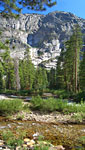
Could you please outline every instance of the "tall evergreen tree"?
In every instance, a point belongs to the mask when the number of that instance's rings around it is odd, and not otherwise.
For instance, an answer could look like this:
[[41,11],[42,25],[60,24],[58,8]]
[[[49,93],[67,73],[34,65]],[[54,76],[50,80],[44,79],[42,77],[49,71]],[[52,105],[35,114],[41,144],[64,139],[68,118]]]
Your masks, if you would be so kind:
[[57,89],[61,89],[65,88],[64,81],[64,69],[63,65],[64,61],[64,49],[62,49],[61,52],[60,56],[58,58],[56,70],[56,87]]
[[25,56],[24,55],[24,60],[22,60],[21,59],[19,68],[20,74],[20,78],[21,88],[24,89],[30,89],[31,91],[33,84],[34,80],[35,70],[34,65],[32,63],[29,53],[29,49],[26,49]]
[[49,86],[49,88],[54,89],[56,88],[56,69],[52,68],[51,69],[48,76]]
[[40,67],[39,66],[36,70],[35,78],[34,83],[34,88],[36,91],[40,90],[38,91],[42,91],[47,87],[48,83],[46,70]]
[[10,50],[6,50],[3,54],[3,58],[2,56],[3,60],[3,63],[4,71],[6,78],[5,77],[6,82],[5,80],[6,85],[5,85],[7,89],[13,89],[14,87],[14,79],[15,81],[14,74],[14,66],[12,58],[10,56]]
[[3,89],[3,81],[4,77],[3,79],[4,75],[4,72],[2,63],[0,61],[0,89]]
[[70,38],[70,40],[65,43],[66,49],[64,63],[63,68],[64,66],[64,71],[66,83],[67,89],[68,89],[75,92],[76,93],[78,89],[79,75],[79,71],[80,55],[80,51],[82,47],[82,35],[80,29],[78,25],[76,25],[74,29],[73,34]]
[[83,56],[83,57],[80,64],[79,79],[80,83],[80,88],[85,91],[85,51],[84,49]]
[[79,74],[79,66],[80,56],[79,58],[80,54],[80,51],[82,47],[82,43],[83,45],[82,40],[82,35],[80,29],[81,28],[77,25],[74,30],[74,39],[75,53],[75,93],[76,93],[78,88]]

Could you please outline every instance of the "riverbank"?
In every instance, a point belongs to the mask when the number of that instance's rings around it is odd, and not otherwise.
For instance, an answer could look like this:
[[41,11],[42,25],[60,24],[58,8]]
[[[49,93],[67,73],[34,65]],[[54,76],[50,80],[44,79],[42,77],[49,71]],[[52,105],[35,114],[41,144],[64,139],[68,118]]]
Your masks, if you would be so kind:
[[74,117],[76,114],[77,113],[67,114],[63,114],[58,112],[54,112],[45,114],[46,113],[41,113],[38,111],[34,111],[26,112],[22,111],[16,114],[11,116],[11,119],[16,120],[25,120],[23,121],[27,120],[32,121],[34,120],[35,121],[47,123],[66,123],[71,124],[69,123],[78,124],[76,123],[81,124],[85,124],[85,120],[84,119],[82,123],[80,120],[80,122]]
[[[85,111],[83,108],[81,113],[79,109],[80,108],[82,107],[81,103],[80,105],[68,104],[69,108],[73,108],[72,112],[68,113],[67,110],[68,110],[67,103],[63,104],[63,100],[62,102],[61,99],[52,99],[54,98],[44,100],[39,97],[35,97],[31,103],[31,101],[26,102],[22,100],[18,99],[9,99],[2,100],[1,98],[0,105],[0,111],[2,115],[0,118],[0,137],[2,144],[0,148],[5,150],[7,146],[7,150],[15,150],[15,146],[17,150],[25,150],[23,149],[30,150],[58,150],[84,150],[85,144],[85,121],[84,117],[82,120],[81,115],[85,113],[82,111]],[[51,111],[51,107],[52,109],[57,108],[57,110],[62,110],[62,111]],[[77,106],[79,112],[75,113],[74,108],[77,110]],[[43,142],[46,143],[50,143],[50,147],[48,146],[49,144],[44,145]],[[24,138],[28,140],[28,143],[24,142]],[[39,145],[39,139],[41,139],[41,145]],[[67,111],[66,112],[64,111],[63,113],[63,108]],[[41,148],[42,145],[46,147]],[[42,108],[42,104],[46,104],[43,106]],[[55,106],[54,104],[56,104],[56,107]],[[37,148],[34,147],[38,146],[37,147]],[[4,96],[3,99],[5,98]]]

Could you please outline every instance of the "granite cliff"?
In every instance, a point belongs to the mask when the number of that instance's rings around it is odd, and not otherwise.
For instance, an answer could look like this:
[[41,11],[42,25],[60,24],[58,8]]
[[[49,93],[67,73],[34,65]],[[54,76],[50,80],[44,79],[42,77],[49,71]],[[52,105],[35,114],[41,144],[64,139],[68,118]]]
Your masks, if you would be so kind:
[[18,56],[21,60],[24,56],[24,52],[27,47],[30,47],[30,53],[32,60],[35,66],[42,65],[43,65],[48,69],[50,69],[52,67],[56,68],[57,56],[59,56],[60,55],[61,49],[64,41],[68,40],[71,35],[72,35],[72,30],[75,23],[76,25],[76,23],[80,25],[83,33],[85,33],[85,20],[74,15],[70,13],[56,11],[56,12],[49,13],[48,15],[30,14],[21,14],[18,19],[12,18],[5,18],[0,15],[0,29],[2,32],[0,39],[4,42],[7,38],[10,42],[11,56],[14,57]]

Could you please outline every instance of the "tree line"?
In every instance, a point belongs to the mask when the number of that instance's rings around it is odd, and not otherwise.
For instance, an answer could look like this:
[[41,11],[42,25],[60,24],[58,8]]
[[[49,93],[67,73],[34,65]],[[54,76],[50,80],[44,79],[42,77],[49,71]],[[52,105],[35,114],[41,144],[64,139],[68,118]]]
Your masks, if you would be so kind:
[[84,42],[82,40],[82,34],[79,26],[77,25],[76,25],[73,31],[73,33],[69,40],[64,43],[64,48],[63,48],[57,62],[56,70],[52,68],[50,71],[48,71],[44,68],[37,66],[39,67],[35,68],[31,60],[29,52],[29,48],[27,48],[24,54],[24,58],[23,60],[19,60],[17,57],[13,58],[10,57],[9,41],[7,39],[4,44],[1,41],[0,44],[0,49],[2,49],[6,50],[2,53],[0,53],[0,89],[6,90],[4,89],[15,90],[29,90],[42,91],[46,89],[46,88],[53,89],[65,89],[68,91],[70,91],[76,93],[80,91],[81,90],[85,91],[85,51],[83,46],[83,50],[82,52],[82,47],[84,44]]

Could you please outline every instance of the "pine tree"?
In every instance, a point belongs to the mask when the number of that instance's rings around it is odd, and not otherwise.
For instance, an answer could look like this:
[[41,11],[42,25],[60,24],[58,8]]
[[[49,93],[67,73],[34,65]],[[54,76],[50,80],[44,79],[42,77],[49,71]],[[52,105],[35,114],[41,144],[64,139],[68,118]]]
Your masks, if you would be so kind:
[[34,83],[34,89],[37,91],[42,91],[47,87],[48,83],[46,70],[40,67],[39,66],[36,70],[35,78]]
[[80,51],[82,47],[82,43],[83,45],[82,40],[82,36],[79,26],[77,25],[74,30],[74,38],[75,52],[75,93],[76,93],[78,88],[79,74],[79,66],[80,56],[79,58],[80,54],[79,56],[80,52]]
[[0,90],[3,89],[3,84],[4,80],[3,82],[4,76],[4,72],[2,63],[0,61]]
[[80,55],[80,51],[82,47],[82,35],[80,29],[78,25],[76,25],[74,30],[73,33],[73,34],[70,38],[70,40],[65,43],[66,49],[64,63],[63,68],[64,66],[64,74],[65,74],[64,76],[66,81],[66,85],[68,90],[73,91],[76,93],[77,92],[79,83],[78,84],[79,80],[79,71]]
[[56,87],[57,89],[61,89],[65,88],[64,77],[64,69],[63,65],[64,61],[64,49],[62,49],[59,57],[58,58],[56,70]]
[[51,69],[48,76],[49,76],[49,80],[48,78],[49,82],[49,88],[54,89],[56,88],[56,69],[52,68]]
[[43,11],[41,10],[46,10],[47,5],[48,7],[52,7],[52,6],[56,5],[56,1],[50,0],[43,0],[45,1],[39,0],[0,0],[0,13],[3,13],[5,16],[6,13],[10,13],[10,15],[13,15],[13,10],[14,10],[19,13],[20,13],[22,9],[20,8],[26,7],[28,9],[40,11],[40,10]]
[[8,89],[13,89],[14,87],[14,80],[15,82],[14,73],[14,66],[12,58],[10,56],[10,50],[6,50],[3,54],[2,59],[3,57],[3,63],[4,73],[6,77],[5,80],[5,85],[6,83],[5,87]]
[[15,88],[17,91],[20,90],[21,86],[20,88],[20,82],[19,69],[19,60],[16,56],[16,58],[14,58],[14,69],[15,81]]
[[79,75],[80,87],[81,89],[85,91],[85,50],[83,53],[83,57],[80,63],[80,68]]
[[26,49],[25,56],[23,60],[21,61],[20,62],[19,69],[20,77],[21,89],[24,89],[29,90],[27,89],[31,90],[33,86],[34,79],[35,73],[35,69],[33,64],[32,63],[29,53],[29,49]]

